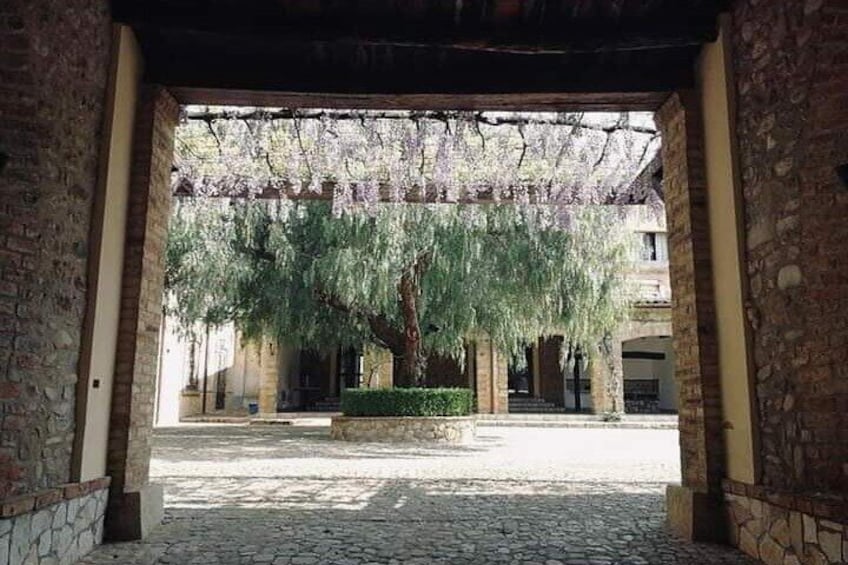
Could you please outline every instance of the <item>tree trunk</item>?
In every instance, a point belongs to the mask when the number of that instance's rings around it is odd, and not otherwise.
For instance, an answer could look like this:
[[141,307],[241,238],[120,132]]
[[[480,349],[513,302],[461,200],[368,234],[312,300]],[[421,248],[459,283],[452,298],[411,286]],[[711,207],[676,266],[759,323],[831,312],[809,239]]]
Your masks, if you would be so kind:
[[402,361],[400,374],[395,379],[397,386],[408,387],[425,385],[425,377],[426,361],[422,349],[422,340],[418,315],[418,278],[415,270],[411,269],[403,273],[399,286],[400,306],[404,324],[404,353]]

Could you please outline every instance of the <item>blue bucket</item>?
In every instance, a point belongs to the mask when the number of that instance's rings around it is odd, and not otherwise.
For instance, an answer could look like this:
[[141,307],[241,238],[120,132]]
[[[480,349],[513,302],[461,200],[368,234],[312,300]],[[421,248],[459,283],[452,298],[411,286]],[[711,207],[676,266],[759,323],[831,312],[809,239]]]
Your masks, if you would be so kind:
[[248,410],[250,415],[253,415],[258,414],[259,410],[258,403],[252,402],[248,404]]

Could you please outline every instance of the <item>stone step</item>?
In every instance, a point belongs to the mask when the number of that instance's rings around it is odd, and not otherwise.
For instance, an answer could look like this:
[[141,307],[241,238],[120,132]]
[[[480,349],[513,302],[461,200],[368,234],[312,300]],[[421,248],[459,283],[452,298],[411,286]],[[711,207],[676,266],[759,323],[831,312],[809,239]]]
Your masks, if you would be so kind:
[[510,413],[517,414],[560,414],[565,411],[560,407],[555,404],[540,398],[526,397],[514,397],[509,399],[508,404],[508,409]]
[[623,415],[620,421],[605,421],[601,415],[591,414],[560,413],[554,414],[548,413],[524,414],[520,413],[500,414],[478,414],[476,418],[479,426],[530,427],[602,428],[650,429],[675,430],[679,427],[677,415]]

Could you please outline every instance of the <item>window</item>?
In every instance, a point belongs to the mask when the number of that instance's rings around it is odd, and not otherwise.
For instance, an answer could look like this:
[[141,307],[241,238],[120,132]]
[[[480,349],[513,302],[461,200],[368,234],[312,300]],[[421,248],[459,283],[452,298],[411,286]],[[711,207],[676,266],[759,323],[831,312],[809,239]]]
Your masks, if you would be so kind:
[[664,262],[668,261],[667,237],[666,233],[656,232],[642,232],[641,237],[640,259],[643,261],[658,262]]
[[339,348],[338,363],[338,381],[342,388],[358,388],[362,380],[363,368],[363,354],[359,349],[351,347]]
[[657,401],[659,398],[659,379],[624,379],[624,398],[631,401],[642,400]]

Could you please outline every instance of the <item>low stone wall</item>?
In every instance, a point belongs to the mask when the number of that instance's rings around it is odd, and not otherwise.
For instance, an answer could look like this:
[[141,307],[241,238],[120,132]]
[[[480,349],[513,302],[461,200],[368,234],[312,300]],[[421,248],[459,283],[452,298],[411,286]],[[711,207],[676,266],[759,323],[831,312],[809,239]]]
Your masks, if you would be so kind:
[[659,400],[625,400],[625,413],[630,414],[655,414],[660,413]]
[[473,441],[476,435],[476,420],[472,417],[333,417],[331,425],[331,437],[336,440],[384,442],[438,442],[454,444],[464,444]]
[[726,481],[724,487],[727,510],[730,542],[747,554],[769,565],[832,564],[848,562],[848,522],[844,500],[779,494],[758,486]]
[[109,477],[81,483],[73,483],[27,495],[20,496],[0,501],[0,565],[70,565],[91,551],[94,547],[102,542],[104,516],[108,497]]

